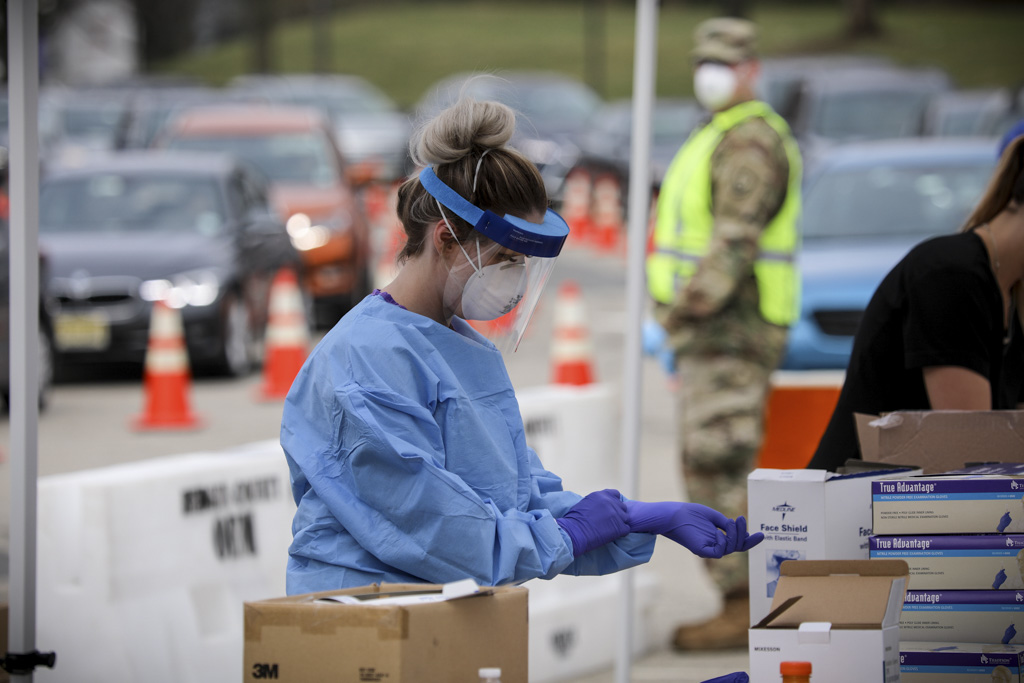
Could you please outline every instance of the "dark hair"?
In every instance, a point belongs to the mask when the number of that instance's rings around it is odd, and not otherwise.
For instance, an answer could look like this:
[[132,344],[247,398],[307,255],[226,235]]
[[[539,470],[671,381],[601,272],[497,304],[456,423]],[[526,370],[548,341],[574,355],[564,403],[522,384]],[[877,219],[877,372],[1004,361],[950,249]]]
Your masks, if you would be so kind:
[[[412,159],[418,168],[433,166],[437,177],[456,192],[480,208],[502,215],[507,214],[522,217],[546,211],[548,201],[543,181],[537,168],[519,151],[507,146],[515,130],[515,114],[507,105],[489,101],[480,102],[464,97],[429,121],[410,145]],[[417,174],[402,183],[398,191],[397,212],[407,236],[407,242],[397,258],[400,263],[421,253],[430,228],[443,218],[435,200],[421,185]],[[446,209],[444,214],[460,242],[466,238],[473,226]],[[473,184],[478,162],[480,167],[474,192]]]
[[1019,136],[1003,151],[996,169],[983,196],[963,226],[962,231],[972,230],[989,222],[1013,201],[1024,207],[1024,136]]

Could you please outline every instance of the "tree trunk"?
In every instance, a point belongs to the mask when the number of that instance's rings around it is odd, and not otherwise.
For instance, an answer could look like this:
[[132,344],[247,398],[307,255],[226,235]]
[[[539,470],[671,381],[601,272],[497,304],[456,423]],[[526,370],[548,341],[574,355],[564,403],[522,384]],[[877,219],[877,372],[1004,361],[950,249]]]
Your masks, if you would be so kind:
[[877,18],[875,0],[844,0],[846,11],[846,36],[852,38],[872,37],[881,34],[881,26]]
[[252,66],[254,73],[270,73],[272,69],[272,52],[273,6],[272,0],[254,0],[251,17],[253,34],[253,41]]

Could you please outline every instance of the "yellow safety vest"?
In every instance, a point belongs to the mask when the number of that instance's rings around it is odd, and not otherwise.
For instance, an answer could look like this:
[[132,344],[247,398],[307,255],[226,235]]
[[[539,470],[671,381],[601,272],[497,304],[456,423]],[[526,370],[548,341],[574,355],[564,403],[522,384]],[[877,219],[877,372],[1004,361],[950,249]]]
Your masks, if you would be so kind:
[[694,132],[672,162],[665,176],[658,202],[653,249],[646,264],[648,289],[655,301],[668,304],[674,300],[676,293],[696,271],[698,261],[706,254],[711,241],[714,224],[711,190],[711,157],[725,133],[751,117],[763,118],[783,140],[790,168],[788,189],[782,207],[763,231],[759,240],[759,252],[754,268],[759,294],[761,315],[770,323],[787,326],[797,319],[799,304],[799,277],[793,262],[799,240],[797,226],[800,210],[801,156],[786,122],[767,105],[758,101],[748,101],[714,115],[709,124]]

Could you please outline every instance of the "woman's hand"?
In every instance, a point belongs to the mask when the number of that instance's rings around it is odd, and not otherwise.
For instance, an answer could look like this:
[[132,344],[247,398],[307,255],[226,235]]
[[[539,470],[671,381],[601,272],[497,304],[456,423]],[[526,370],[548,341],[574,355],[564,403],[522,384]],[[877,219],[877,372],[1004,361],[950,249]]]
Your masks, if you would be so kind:
[[693,503],[673,502],[646,503],[637,501],[626,501],[630,531],[661,534],[679,543],[698,556],[706,558],[719,558],[729,553],[746,551],[763,541],[763,533],[747,534],[745,518],[741,516],[734,520],[709,507]]

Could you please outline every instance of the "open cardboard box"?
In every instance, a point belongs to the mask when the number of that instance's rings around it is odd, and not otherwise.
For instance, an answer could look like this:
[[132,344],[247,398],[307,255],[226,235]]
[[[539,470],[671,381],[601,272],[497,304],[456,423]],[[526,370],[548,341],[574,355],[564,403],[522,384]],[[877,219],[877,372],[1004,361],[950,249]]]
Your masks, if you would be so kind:
[[429,681],[476,681],[480,667],[500,667],[504,683],[528,683],[528,589],[512,585],[475,590],[450,590],[456,584],[375,584],[363,587],[307,594],[245,603],[244,679],[271,679],[288,683],[363,683],[374,680],[389,683],[423,683]]
[[861,453],[864,460],[921,467],[926,475],[963,468],[967,462],[1024,462],[1024,410],[999,410],[994,411],[896,411],[879,416],[856,413],[855,417]]
[[812,678],[838,683],[888,683],[899,680],[899,624],[908,572],[908,564],[901,560],[793,560],[784,562],[770,613],[749,631],[751,683],[776,683],[779,679],[779,664],[784,661],[807,661],[812,663]]

